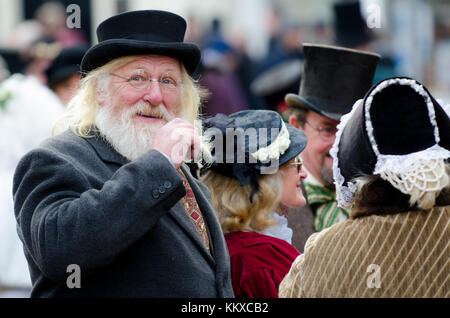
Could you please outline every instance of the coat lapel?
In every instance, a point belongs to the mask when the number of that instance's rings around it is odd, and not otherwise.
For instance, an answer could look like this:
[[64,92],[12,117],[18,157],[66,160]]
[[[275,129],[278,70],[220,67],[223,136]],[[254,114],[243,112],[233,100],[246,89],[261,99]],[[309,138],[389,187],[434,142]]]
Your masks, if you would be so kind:
[[[203,242],[194,225],[182,204],[179,200],[170,210],[168,214],[182,227],[199,248],[213,267],[215,262],[212,256],[205,247]],[[217,230],[214,222],[211,222],[211,214],[215,214],[214,210],[204,197],[201,190],[190,173],[188,168],[182,166],[181,168],[191,186],[207,227],[209,228],[209,233],[216,233]],[[95,150],[103,161],[123,165],[129,162],[128,160],[115,151],[109,143],[96,134],[95,136],[85,139]],[[210,243],[212,246],[212,251],[217,244],[215,237],[210,236]]]
[[116,151],[113,148],[108,142],[98,135],[93,135],[95,136],[88,138],[84,138],[95,150],[99,156],[103,161],[123,165],[129,162],[126,158],[121,155]]

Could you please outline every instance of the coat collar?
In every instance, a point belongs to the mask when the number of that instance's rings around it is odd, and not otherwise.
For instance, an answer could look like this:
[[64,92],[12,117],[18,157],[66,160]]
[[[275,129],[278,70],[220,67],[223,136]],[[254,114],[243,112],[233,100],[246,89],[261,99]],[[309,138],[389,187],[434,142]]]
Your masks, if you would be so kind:
[[101,136],[97,133],[88,138],[84,138],[95,150],[101,159],[106,162],[114,163],[122,165],[127,163],[130,161],[124,157],[117,152],[106,139]]

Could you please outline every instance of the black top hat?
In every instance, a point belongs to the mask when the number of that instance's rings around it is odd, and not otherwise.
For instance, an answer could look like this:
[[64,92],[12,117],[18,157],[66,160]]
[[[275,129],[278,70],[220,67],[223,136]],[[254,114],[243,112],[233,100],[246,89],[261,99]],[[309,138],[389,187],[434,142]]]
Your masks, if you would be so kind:
[[332,119],[339,120],[342,115],[350,111],[354,102],[364,96],[371,86],[376,67],[381,56],[377,54],[339,47],[324,45],[304,43],[303,47],[304,57],[304,68],[300,87],[299,94],[287,94],[285,98],[286,103],[291,107],[298,107],[313,110],[321,115]]
[[90,48],[83,58],[81,65],[81,72],[86,73],[116,58],[129,55],[148,54],[155,54],[168,56],[176,58],[182,62],[189,74],[192,74],[196,68],[200,60],[200,50],[196,45],[183,42],[186,29],[186,21],[180,16],[169,12],[154,10],[144,10],[127,12],[113,16],[102,22],[97,29],[97,35],[99,43]]
[[72,75],[80,72],[80,64],[82,59],[88,48],[88,46],[75,46],[73,47],[69,47],[62,49],[58,55],[53,61],[49,68],[47,68],[45,72],[47,76],[48,82],[48,86],[52,87],[52,86],[61,81],[71,76]]
[[373,36],[362,16],[359,0],[355,2],[345,2],[335,3],[333,7],[335,20],[334,22],[335,30],[335,43],[340,46],[350,47],[354,47],[365,44],[373,39]]
[[342,117],[333,148],[330,152],[333,157],[333,168],[338,201],[341,206],[350,206],[353,201],[354,187],[353,180],[363,175],[370,175],[388,172],[397,173],[417,159],[444,159],[450,157],[450,119],[443,109],[422,84],[410,78],[403,77],[383,80],[370,89],[363,100],[357,102],[350,113]]
[[228,115],[219,114],[203,121],[204,131],[205,136],[211,138],[214,146],[212,153],[214,159],[209,169],[225,176],[237,178],[242,186],[252,184],[256,192],[258,188],[258,179],[260,175],[272,173],[284,164],[298,155],[306,147],[306,137],[304,133],[284,122],[277,112],[269,110],[245,110]]

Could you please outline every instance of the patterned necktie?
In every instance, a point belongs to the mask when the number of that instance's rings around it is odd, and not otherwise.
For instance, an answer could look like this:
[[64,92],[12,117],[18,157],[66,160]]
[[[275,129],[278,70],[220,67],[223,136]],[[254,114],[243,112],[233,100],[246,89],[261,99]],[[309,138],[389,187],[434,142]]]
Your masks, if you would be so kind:
[[327,188],[322,186],[305,183],[305,187],[308,203],[314,211],[314,227],[316,231],[320,231],[342,220],[348,219],[350,213],[345,209],[341,208],[337,206],[337,202],[335,198],[335,192]]
[[194,224],[204,243],[209,253],[210,247],[208,235],[203,217],[194,195],[194,193],[186,177],[182,171],[179,168],[178,171],[183,179],[183,184],[186,190],[186,194],[181,200],[184,207],[191,220]]

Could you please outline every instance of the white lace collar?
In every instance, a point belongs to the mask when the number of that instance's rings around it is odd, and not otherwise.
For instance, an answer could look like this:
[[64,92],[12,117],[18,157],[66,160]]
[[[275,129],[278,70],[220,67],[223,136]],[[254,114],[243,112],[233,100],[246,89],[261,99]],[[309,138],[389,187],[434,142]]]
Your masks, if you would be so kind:
[[293,231],[292,229],[288,227],[287,217],[283,215],[279,215],[278,213],[274,212],[273,212],[272,216],[275,220],[276,218],[276,223],[262,231],[257,232],[259,233],[275,237],[286,241],[290,244],[292,244],[292,239]]

